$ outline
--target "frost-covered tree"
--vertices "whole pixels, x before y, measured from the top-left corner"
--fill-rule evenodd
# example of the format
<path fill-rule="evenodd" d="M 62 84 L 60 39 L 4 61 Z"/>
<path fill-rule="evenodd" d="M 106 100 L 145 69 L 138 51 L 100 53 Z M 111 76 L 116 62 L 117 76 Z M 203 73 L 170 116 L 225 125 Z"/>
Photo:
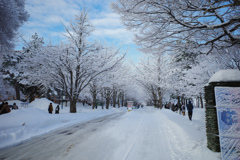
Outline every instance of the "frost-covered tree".
<path fill-rule="evenodd" d="M 98 108 L 97 107 L 97 96 L 101 91 L 101 87 L 100 89 L 99 85 L 98 81 L 99 83 L 98 79 L 94 80 L 96 79 L 92 80 L 89 84 L 89 87 L 90 93 L 92 97 L 92 109 Z"/>
<path fill-rule="evenodd" d="M 188 77 L 186 77 L 186 72 L 194 66 L 197 65 L 198 61 L 196 59 L 197 55 L 189 51 L 189 53 L 183 50 L 178 53 L 172 54 L 172 55 L 168 64 L 169 68 L 168 72 L 170 72 L 170 74 L 168 74 L 168 91 L 171 91 L 171 95 L 177 99 L 178 99 L 178 103 L 180 104 L 180 98 L 184 99 L 184 95 L 186 98 L 190 98 L 192 96 L 185 93 L 187 89 L 185 88 L 188 86 L 193 85 L 191 81 L 187 81 Z"/>
<path fill-rule="evenodd" d="M 155 55 L 149 56 L 143 60 L 142 60 L 141 64 L 135 67 L 137 75 L 135 77 L 136 80 L 140 87 L 141 86 L 143 88 L 155 107 L 160 108 L 161 110 L 163 102 L 163 97 L 165 93 L 166 89 L 165 78 L 166 77 L 164 71 L 165 69 L 166 71 L 166 60 L 164 56 L 163 55 L 159 55 L 153 54 Z"/>
<path fill-rule="evenodd" d="M 236 45 L 236 46 L 229 48 L 227 48 L 217 51 L 220 55 L 221 56 L 217 56 L 216 59 L 217 59 L 222 63 L 229 69 L 236 69 L 240 70 L 240 49 L 239 51 L 240 45 Z"/>
<path fill-rule="evenodd" d="M 193 48 L 197 47 L 199 52 L 209 53 L 214 49 L 220 49 L 240 44 L 239 30 L 240 28 L 240 4 L 239 0 L 180 0 L 120 0 L 112 5 L 112 6 L 116 13 L 120 14 L 124 24 L 129 28 L 137 32 L 135 40 L 142 48 L 159 48 L 162 46 L 175 47 L 180 47 Z M 186 43 L 191 40 L 190 44 Z"/>
<path fill-rule="evenodd" d="M 25 41 L 25 45 L 21 53 L 21 58 L 19 62 L 14 66 L 8 69 L 9 70 L 14 73 L 18 82 L 22 87 L 23 85 L 22 89 L 23 93 L 27 95 L 30 100 L 30 101 L 34 99 L 35 96 L 46 96 L 47 93 L 49 89 L 53 86 L 51 77 L 50 74 L 55 70 L 49 65 L 51 64 L 55 61 L 56 61 L 59 56 L 59 52 L 61 51 L 61 46 L 57 47 L 49 46 L 44 46 L 44 42 L 43 38 L 39 37 L 37 33 L 36 33 L 30 38 L 32 39 L 28 42 Z M 45 73 L 50 73 L 48 74 Z"/>
<path fill-rule="evenodd" d="M 48 81 L 42 82 L 41 79 L 45 79 L 44 74 L 47 69 L 43 69 L 48 61 L 44 60 L 45 57 L 45 59 L 49 59 L 50 54 L 49 54 L 44 46 L 43 38 L 39 38 L 37 34 L 35 33 L 31 38 L 30 42 L 25 42 L 25 46 L 24 46 L 22 51 L 15 51 L 10 54 L 5 55 L 3 66 L 3 70 L 5 75 L 5 79 L 6 79 L 16 88 L 17 98 L 18 100 L 19 96 L 18 94 L 19 86 L 20 86 L 23 93 L 28 96 L 29 99 L 33 100 L 34 96 L 40 96 L 44 94 L 44 89 L 41 89 L 43 91 L 39 91 L 41 87 L 45 86 L 49 86 Z M 41 75 L 42 76 L 37 76 L 37 75 Z M 34 91 L 38 91 L 38 93 L 36 92 Z"/>
<path fill-rule="evenodd" d="M 65 26 L 66 32 L 67 32 L 66 36 L 69 40 L 71 42 L 70 46 L 66 50 L 66 54 L 62 54 L 60 58 L 62 63 L 58 64 L 54 63 L 56 71 L 54 75 L 54 80 L 58 83 L 58 87 L 63 88 L 68 97 L 70 101 L 70 112 L 75 114 L 76 110 L 76 103 L 78 98 L 81 91 L 87 87 L 92 80 L 103 73 L 108 71 L 112 69 L 117 66 L 122 59 L 123 59 L 124 55 L 119 57 L 120 50 L 113 47 L 102 46 L 95 42 L 91 42 L 89 39 L 92 32 L 93 28 L 88 17 L 88 14 L 84 9 L 80 14 L 76 16 L 75 21 L 71 23 L 69 28 Z"/>
<path fill-rule="evenodd" d="M 17 33 L 18 28 L 28 19 L 29 15 L 27 11 L 25 9 L 25 0 L 1 0 L 0 3 L 0 53 L 8 51 L 14 48 L 14 39 Z"/>
<path fill-rule="evenodd" d="M 20 85 L 18 81 L 19 75 L 19 73 L 16 67 L 16 64 L 19 63 L 22 58 L 21 52 L 19 51 L 13 51 L 15 52 L 11 52 L 11 54 L 6 54 L 4 57 L 4 62 L 2 64 L 2 71 L 4 80 L 9 82 L 14 89 L 15 89 L 16 97 L 17 100 L 20 100 Z"/>
<path fill-rule="evenodd" d="M 120 53 L 119 49 L 105 45 L 101 45 L 95 42 L 89 41 L 90 35 L 93 30 L 88 18 L 87 12 L 83 11 L 78 15 L 73 23 L 71 23 L 69 28 L 66 27 L 67 34 L 66 35 L 70 42 L 69 44 L 62 44 L 59 46 L 44 46 L 43 40 L 35 34 L 32 38 L 32 41 L 29 42 L 24 49 L 24 58 L 19 64 L 18 68 L 22 70 L 22 78 L 19 82 L 25 85 L 36 86 L 45 94 L 50 90 L 54 90 L 54 88 L 61 90 L 66 94 L 70 102 L 70 113 L 76 113 L 76 103 L 80 94 L 89 84 L 92 80 L 103 73 L 112 69 L 117 66 L 124 56 L 117 55 Z"/>
<path fill-rule="evenodd" d="M 102 76 L 102 80 L 101 80 L 103 84 L 101 86 L 101 96 L 105 99 L 106 105 L 107 110 L 110 104 L 110 102 L 112 106 L 115 107 L 118 105 L 118 109 L 120 106 L 124 106 L 124 102 L 126 97 L 127 92 L 130 95 L 132 91 L 131 89 L 130 89 L 133 84 L 133 76 L 131 73 L 131 66 L 127 63 L 121 63 L 120 67 L 117 67 L 112 70 L 107 72 Z M 135 94 L 132 94 L 136 96 L 136 91 Z"/>
<path fill-rule="evenodd" d="M 101 90 L 101 96 L 105 99 L 106 105 L 106 109 L 109 109 L 110 103 L 111 102 L 116 101 L 117 83 L 117 78 L 118 80 L 116 69 L 111 71 L 106 72 L 102 80 L 103 82 L 103 84 Z M 113 99 L 114 97 L 115 99 L 115 100 Z"/>

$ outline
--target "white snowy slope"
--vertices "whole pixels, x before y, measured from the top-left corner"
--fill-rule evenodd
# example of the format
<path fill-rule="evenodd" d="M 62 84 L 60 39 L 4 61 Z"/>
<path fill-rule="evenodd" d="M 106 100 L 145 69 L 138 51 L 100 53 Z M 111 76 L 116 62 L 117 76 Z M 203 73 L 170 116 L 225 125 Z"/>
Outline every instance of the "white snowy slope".
<path fill-rule="evenodd" d="M 204 116 L 206 110 L 195 108 L 193 112 L 193 121 L 189 121 L 188 118 L 166 109 L 159 110 L 152 107 L 143 107 L 145 108 L 136 109 L 123 115 L 119 119 L 109 122 L 99 131 L 94 132 L 85 139 L 77 143 L 72 145 L 64 156 L 60 154 L 56 159 L 74 159 L 95 160 L 99 159 L 110 160 L 194 160 L 221 160 L 221 154 L 210 151 L 206 146 L 205 120 Z M 60 110 L 60 115 L 51 115 L 47 113 L 46 105 L 50 102 L 45 99 L 40 99 L 32 103 L 36 106 L 31 106 L 27 109 L 21 108 L 8 114 L 2 115 L 0 117 L 0 142 L 1 148 L 17 143 L 30 138 L 56 129 L 65 126 L 82 122 L 106 115 L 122 111 L 126 111 L 125 107 L 119 109 L 101 110 L 103 109 L 92 110 L 91 107 L 87 107 L 79 106 L 77 114 L 70 114 L 68 110 Z"/>

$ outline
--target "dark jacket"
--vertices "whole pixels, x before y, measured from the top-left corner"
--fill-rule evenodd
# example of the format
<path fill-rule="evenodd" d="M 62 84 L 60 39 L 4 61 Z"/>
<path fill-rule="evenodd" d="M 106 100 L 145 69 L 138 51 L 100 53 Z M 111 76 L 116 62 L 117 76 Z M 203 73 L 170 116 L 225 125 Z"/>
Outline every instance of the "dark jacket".
<path fill-rule="evenodd" d="M 18 109 L 18 106 L 16 104 L 13 104 L 12 109 L 16 109 L 14 110 Z"/>
<path fill-rule="evenodd" d="M 53 107 L 51 103 L 48 108 L 49 113 L 52 113 L 53 109 Z"/>
<path fill-rule="evenodd" d="M 58 114 L 60 109 L 59 104 L 55 109 L 55 114 Z"/>
<path fill-rule="evenodd" d="M 11 112 L 11 110 L 9 106 L 7 106 L 9 105 L 5 103 L 2 108 L 1 110 L 1 114 L 3 114 Z"/>
<path fill-rule="evenodd" d="M 2 108 L 4 104 L 4 103 L 3 101 L 1 105 L 0 103 L 0 112 Z"/>
<path fill-rule="evenodd" d="M 190 100 L 189 103 L 187 105 L 187 110 L 191 112 L 193 111 L 193 106 Z"/>

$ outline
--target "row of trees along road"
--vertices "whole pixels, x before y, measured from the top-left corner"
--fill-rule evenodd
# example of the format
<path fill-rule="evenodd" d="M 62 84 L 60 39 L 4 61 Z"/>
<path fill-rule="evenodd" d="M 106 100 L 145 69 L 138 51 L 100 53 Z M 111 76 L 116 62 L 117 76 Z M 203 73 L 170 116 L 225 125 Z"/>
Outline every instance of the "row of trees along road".
<path fill-rule="evenodd" d="M 69 44 L 61 44 L 58 46 L 54 46 L 50 45 L 44 46 L 43 38 L 39 38 L 37 34 L 33 35 L 31 41 L 25 43 L 25 47 L 23 47 L 23 52 L 18 56 L 14 58 L 14 65 L 6 65 L 10 63 L 5 63 L 5 72 L 26 89 L 36 87 L 38 94 L 45 95 L 51 91 L 65 92 L 70 102 L 70 113 L 76 113 L 76 104 L 80 94 L 90 83 L 96 81 L 99 76 L 120 66 L 125 54 L 120 54 L 120 49 L 93 41 L 89 41 L 93 28 L 88 17 L 88 13 L 84 9 L 75 18 L 74 22 L 70 23 L 68 28 L 65 24 L 64 26 L 66 30 L 66 36 L 69 40 Z M 8 62 L 13 60 L 12 57 L 6 57 Z"/>
<path fill-rule="evenodd" d="M 114 11 L 120 15 L 125 26 L 136 33 L 135 40 L 136 44 L 140 46 L 140 50 L 148 54 L 140 64 L 136 66 L 136 79 L 138 83 L 146 92 L 150 100 L 157 107 L 162 108 L 162 102 L 168 102 L 173 98 L 178 99 L 178 104 L 182 99 L 183 103 L 187 99 L 194 97 L 198 98 L 201 102 L 199 103 L 202 105 L 203 86 L 207 83 L 210 77 L 217 71 L 223 69 L 239 69 L 240 55 L 239 49 L 240 45 L 240 0 L 193 0 L 163 0 L 159 1 L 153 0 L 119 0 L 111 5 Z"/>

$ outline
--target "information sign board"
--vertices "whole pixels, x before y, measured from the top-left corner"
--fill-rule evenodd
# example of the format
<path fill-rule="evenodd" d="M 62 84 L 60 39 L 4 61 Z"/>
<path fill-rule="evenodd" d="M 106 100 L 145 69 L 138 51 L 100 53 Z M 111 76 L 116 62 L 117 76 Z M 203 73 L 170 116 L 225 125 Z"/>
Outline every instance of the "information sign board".
<path fill-rule="evenodd" d="M 127 101 L 127 107 L 128 111 L 131 111 L 133 108 L 133 103 L 135 102 L 131 101 Z"/>
<path fill-rule="evenodd" d="M 217 111 L 218 120 L 219 132 L 220 141 L 222 157 L 223 160 L 239 160 L 240 154 L 240 87 L 215 87 L 215 95 Z"/>

